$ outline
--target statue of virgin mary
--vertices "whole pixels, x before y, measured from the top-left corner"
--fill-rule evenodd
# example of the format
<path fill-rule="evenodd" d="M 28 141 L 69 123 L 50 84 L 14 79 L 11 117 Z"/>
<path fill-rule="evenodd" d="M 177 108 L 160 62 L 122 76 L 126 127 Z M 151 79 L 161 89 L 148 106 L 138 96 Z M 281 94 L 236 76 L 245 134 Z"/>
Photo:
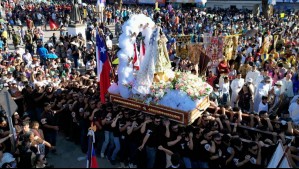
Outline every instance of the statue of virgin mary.
<path fill-rule="evenodd" d="M 72 4 L 73 6 L 72 5 L 72 10 L 70 16 L 70 21 L 71 21 L 76 24 L 76 23 L 80 23 L 82 19 L 81 20 L 81 15 L 78 3 L 78 0 L 73 0 Z"/>
<path fill-rule="evenodd" d="M 135 85 L 133 88 L 133 93 L 136 94 L 142 95 L 146 95 L 150 93 L 150 88 L 154 82 L 168 81 L 168 73 L 171 72 L 171 65 L 166 46 L 167 40 L 166 36 L 164 35 L 160 26 L 156 26 L 155 30 L 153 32 L 147 49 L 146 50 L 145 56 L 141 64 L 140 69 L 137 74 L 137 77 Z"/>

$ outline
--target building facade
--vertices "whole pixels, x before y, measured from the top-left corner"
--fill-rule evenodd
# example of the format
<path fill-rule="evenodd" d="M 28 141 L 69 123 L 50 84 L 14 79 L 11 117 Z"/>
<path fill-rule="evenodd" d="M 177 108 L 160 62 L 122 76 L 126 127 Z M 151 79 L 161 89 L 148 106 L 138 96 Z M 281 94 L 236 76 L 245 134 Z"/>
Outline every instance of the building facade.
<path fill-rule="evenodd" d="M 252 10 L 256 4 L 262 5 L 262 1 L 260 0 L 208 0 L 206 4 L 206 7 L 211 8 L 233 8 L 244 9 L 248 9 Z"/>

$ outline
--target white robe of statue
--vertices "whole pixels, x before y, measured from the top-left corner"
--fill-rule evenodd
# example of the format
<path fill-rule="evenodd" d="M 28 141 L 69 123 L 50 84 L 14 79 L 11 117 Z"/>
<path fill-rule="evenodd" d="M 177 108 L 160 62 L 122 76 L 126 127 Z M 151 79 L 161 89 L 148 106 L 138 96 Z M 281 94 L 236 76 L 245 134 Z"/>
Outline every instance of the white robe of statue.
<path fill-rule="evenodd" d="M 153 82 L 155 71 L 155 66 L 157 58 L 158 52 L 158 47 L 159 33 L 161 28 L 159 27 L 157 27 L 153 32 L 148 46 L 146 50 L 145 55 L 141 64 L 140 69 L 137 74 L 137 79 L 132 91 L 133 91 L 133 94 L 137 94 L 145 96 L 146 95 L 150 93 L 150 88 Z"/>

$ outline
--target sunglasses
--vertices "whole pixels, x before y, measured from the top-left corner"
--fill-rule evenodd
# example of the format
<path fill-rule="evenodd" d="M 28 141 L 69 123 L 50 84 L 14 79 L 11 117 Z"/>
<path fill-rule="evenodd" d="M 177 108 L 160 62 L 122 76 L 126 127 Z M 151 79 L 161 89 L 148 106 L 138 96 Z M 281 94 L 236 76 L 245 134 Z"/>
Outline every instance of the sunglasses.
<path fill-rule="evenodd" d="M 220 139 L 216 140 L 215 138 L 215 142 L 221 142 L 223 140 Z"/>

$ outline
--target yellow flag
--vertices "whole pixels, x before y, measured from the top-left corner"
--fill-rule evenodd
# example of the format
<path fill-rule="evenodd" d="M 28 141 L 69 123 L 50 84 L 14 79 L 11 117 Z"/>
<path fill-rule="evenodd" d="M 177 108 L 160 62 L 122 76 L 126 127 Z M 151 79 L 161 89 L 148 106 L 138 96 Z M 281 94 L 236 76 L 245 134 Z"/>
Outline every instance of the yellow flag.
<path fill-rule="evenodd" d="M 87 18 L 87 9 L 84 8 L 83 11 L 83 18 Z"/>
<path fill-rule="evenodd" d="M 280 17 L 283 18 L 285 17 L 285 13 L 280 13 Z"/>
<path fill-rule="evenodd" d="M 119 63 L 119 58 L 117 58 L 111 63 L 114 65 L 118 65 Z"/>

